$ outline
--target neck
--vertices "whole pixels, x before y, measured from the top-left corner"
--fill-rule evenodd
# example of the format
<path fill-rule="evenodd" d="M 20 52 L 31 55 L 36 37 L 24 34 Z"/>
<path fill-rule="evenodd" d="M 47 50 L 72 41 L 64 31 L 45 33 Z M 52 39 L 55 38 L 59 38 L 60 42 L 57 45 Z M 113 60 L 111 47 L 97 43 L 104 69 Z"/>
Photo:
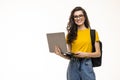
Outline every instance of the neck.
<path fill-rule="evenodd" d="M 85 25 L 82 25 L 78 26 L 79 31 L 80 30 L 82 30 L 86 29 Z"/>

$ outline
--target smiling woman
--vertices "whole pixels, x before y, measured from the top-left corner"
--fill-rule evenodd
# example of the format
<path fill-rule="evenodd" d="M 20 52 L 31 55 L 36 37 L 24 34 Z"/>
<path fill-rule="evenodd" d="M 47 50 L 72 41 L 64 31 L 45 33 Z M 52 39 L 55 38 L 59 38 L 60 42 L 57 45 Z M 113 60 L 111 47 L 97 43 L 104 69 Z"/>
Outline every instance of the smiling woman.
<path fill-rule="evenodd" d="M 85 17 L 85 21 L 88 19 L 83 11 L 83 16 L 80 14 L 75 15 L 75 14 L 70 17 L 71 10 L 75 7 L 80 5 L 81 6 L 87 11 L 88 17 L 90 21 L 90 26 L 95 29 L 99 32 L 99 38 L 103 43 L 104 44 L 103 49 L 103 57 L 102 66 L 99 68 L 94 68 L 94 70 L 96 74 L 96 80 L 120 80 L 120 76 L 119 72 L 120 68 L 120 56 L 120 52 L 119 48 L 120 44 L 120 37 L 118 37 L 120 33 L 120 0 L 0 0 L 0 80 L 66 80 L 66 68 L 69 60 L 60 57 L 54 54 L 50 54 L 48 48 L 46 36 L 46 33 L 55 32 L 59 32 L 63 31 L 66 35 L 70 34 L 68 39 L 67 37 L 68 42 L 72 42 L 72 46 L 70 50 L 76 52 L 79 48 L 81 46 L 82 46 L 87 43 L 84 43 L 86 39 L 84 40 L 85 37 L 88 38 L 87 36 L 81 35 L 82 32 L 86 32 L 88 28 L 85 30 L 79 30 L 76 26 L 75 19 L 81 22 L 80 18 L 81 19 Z M 80 40 L 76 37 L 77 38 L 73 37 L 77 34 L 74 34 L 78 32 L 77 36 L 80 34 L 80 36 Z M 78 46 L 75 46 L 78 44 L 74 41 L 82 41 L 81 40 L 82 38 L 84 42 L 79 42 Z M 70 33 L 66 31 L 66 29 L 68 21 L 70 22 L 68 25 L 68 31 L 70 31 Z M 89 47 L 85 50 L 90 49 L 89 45 L 86 46 Z M 83 56 L 82 52 L 78 55 Z M 88 27 L 86 22 L 85 22 L 85 26 Z M 83 46 L 81 51 L 83 51 L 84 47 Z M 70 18 L 72 20 L 69 20 L 69 16 Z M 88 44 L 90 44 L 89 40 Z M 80 65 L 79 63 L 78 66 Z M 74 42 L 74 46 L 73 45 Z"/>
<path fill-rule="evenodd" d="M 68 46 L 68 50 L 72 53 L 73 53 L 73 56 L 68 58 L 68 55 L 67 57 L 70 61 L 68 68 L 67 75 L 67 80 L 96 80 L 95 74 L 93 68 L 92 64 L 91 57 L 99 57 L 100 55 L 100 49 L 98 41 L 99 41 L 98 33 L 96 32 L 95 44 L 94 47 L 95 45 L 95 50 L 97 51 L 93 52 L 92 51 L 92 46 L 90 34 L 90 26 L 86 11 L 81 7 L 75 7 L 72 11 L 70 16 L 67 28 L 68 32 L 67 37 L 67 41 L 66 41 Z M 58 46 L 55 50 L 55 54 L 59 55 L 62 57 L 66 58 L 66 56 L 62 56 L 61 55 L 61 51 L 59 47 Z"/>

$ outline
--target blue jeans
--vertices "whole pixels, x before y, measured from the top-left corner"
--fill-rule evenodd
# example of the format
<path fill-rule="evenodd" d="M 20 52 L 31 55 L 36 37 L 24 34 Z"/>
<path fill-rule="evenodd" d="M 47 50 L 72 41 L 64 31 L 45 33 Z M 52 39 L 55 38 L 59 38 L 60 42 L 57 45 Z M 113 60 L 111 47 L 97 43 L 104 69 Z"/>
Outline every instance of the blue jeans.
<path fill-rule="evenodd" d="M 97 80 L 95 78 L 95 74 L 93 69 L 91 59 L 85 58 L 82 59 L 78 58 L 71 58 L 71 60 L 70 60 L 67 72 L 67 80 Z"/>

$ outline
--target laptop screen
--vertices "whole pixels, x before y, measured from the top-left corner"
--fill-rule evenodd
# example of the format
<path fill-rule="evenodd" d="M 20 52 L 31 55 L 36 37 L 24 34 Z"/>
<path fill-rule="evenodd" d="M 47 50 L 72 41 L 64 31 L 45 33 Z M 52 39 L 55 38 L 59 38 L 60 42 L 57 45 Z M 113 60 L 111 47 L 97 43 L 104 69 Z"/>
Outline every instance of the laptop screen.
<path fill-rule="evenodd" d="M 56 46 L 57 46 L 61 49 L 62 53 L 66 53 L 67 51 L 67 49 L 65 37 L 65 33 L 63 32 L 59 32 L 57 33 L 47 33 L 47 38 L 49 50 L 50 52 L 54 52 L 55 45 Z"/>

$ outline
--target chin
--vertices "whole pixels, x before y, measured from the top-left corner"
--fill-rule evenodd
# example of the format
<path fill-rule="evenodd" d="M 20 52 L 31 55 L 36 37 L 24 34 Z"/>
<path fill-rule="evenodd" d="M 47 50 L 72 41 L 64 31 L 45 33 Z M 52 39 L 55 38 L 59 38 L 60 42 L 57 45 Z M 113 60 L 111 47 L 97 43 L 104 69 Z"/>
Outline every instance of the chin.
<path fill-rule="evenodd" d="M 80 26 L 84 24 L 83 23 L 79 23 L 76 25 Z"/>

